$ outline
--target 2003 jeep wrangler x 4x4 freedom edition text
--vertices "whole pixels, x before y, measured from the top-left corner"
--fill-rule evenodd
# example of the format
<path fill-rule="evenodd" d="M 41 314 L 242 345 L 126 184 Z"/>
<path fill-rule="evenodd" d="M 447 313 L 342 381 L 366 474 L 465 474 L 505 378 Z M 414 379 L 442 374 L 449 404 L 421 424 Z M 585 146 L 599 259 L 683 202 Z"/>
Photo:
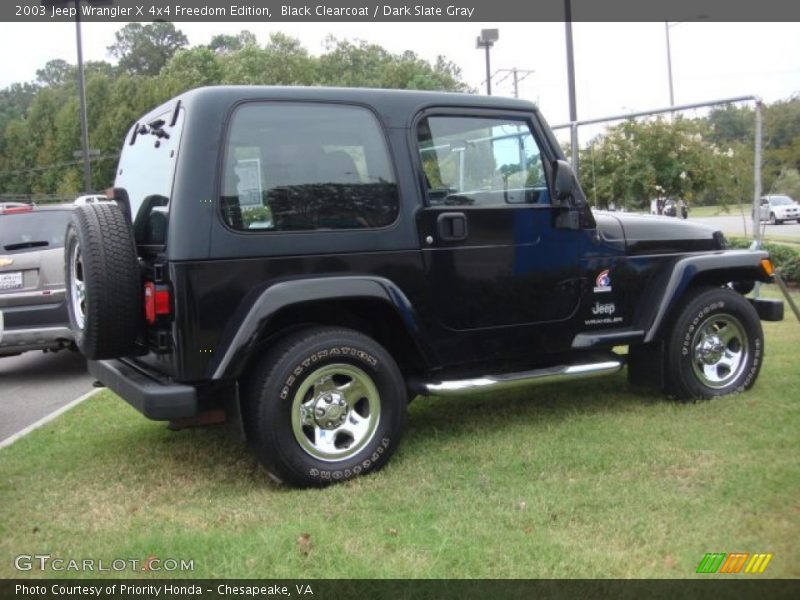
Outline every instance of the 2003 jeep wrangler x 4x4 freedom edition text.
<path fill-rule="evenodd" d="M 721 232 L 668 218 L 592 212 L 552 133 L 532 103 L 471 95 L 362 89 L 215 87 L 193 90 L 153 110 L 132 127 L 125 140 L 110 203 L 77 206 L 67 231 L 65 258 L 71 328 L 94 376 L 152 420 L 189 418 L 225 403 L 240 416 L 250 444 L 272 476 L 296 485 L 319 485 L 365 474 L 382 466 L 399 444 L 409 400 L 419 394 L 460 394 L 547 380 L 613 374 L 627 361 L 611 348 L 628 345 L 627 366 L 631 381 L 653 385 L 680 399 L 711 398 L 752 387 L 765 354 L 760 319 L 782 319 L 783 303 L 747 300 L 743 295 L 757 281 L 771 281 L 772 267 L 765 251 L 727 251 Z"/>

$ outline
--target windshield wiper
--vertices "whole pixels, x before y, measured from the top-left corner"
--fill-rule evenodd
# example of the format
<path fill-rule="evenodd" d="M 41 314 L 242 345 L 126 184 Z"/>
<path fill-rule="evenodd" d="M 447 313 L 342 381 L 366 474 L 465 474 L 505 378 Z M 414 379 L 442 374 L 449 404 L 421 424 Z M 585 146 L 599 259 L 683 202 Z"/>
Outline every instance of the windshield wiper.
<path fill-rule="evenodd" d="M 43 247 L 49 246 L 49 241 L 28 241 L 5 245 L 4 248 L 6 251 L 10 251 L 22 249 L 26 248 Z"/>

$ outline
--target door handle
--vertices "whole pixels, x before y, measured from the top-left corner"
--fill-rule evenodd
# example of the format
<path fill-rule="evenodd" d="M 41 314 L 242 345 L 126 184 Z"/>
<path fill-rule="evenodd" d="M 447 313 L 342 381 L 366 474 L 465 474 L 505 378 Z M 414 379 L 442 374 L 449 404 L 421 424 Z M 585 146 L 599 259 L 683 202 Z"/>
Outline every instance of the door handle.
<path fill-rule="evenodd" d="M 437 218 L 437 228 L 440 239 L 444 241 L 458 241 L 466 239 L 468 234 L 467 219 L 465 214 L 458 212 L 441 213 Z"/>

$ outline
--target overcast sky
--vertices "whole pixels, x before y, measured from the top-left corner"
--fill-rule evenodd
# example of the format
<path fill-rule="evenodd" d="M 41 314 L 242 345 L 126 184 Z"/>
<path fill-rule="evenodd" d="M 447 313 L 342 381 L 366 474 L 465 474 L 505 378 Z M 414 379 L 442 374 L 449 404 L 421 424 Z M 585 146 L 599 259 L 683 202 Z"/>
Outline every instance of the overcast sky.
<path fill-rule="evenodd" d="M 538 103 L 551 125 L 568 121 L 564 23 L 286 23 L 268 24 L 252 22 L 246 23 L 176 23 L 193 45 L 207 43 L 214 34 L 250 29 L 263 44 L 271 32 L 280 31 L 299 38 L 313 54 L 323 53 L 325 36 L 332 34 L 339 38 L 361 39 L 380 44 L 394 53 L 410 50 L 431 61 L 440 53 L 462 67 L 465 80 L 485 94 L 483 52 L 475 49 L 475 38 L 482 27 L 498 27 L 501 37 L 492 51 L 492 70 L 516 68 L 535 71 L 520 84 L 520 96 Z M 769 102 L 800 92 L 800 23 L 712 23 L 700 21 L 673 24 L 670 29 L 675 99 L 678 104 L 751 94 L 759 95 Z M 669 102 L 664 22 L 656 23 L 575 23 L 574 28 L 578 115 L 580 119 L 667 106 Z M 68 23 L 0 23 L 0 56 L 4 57 L 0 77 L 0 88 L 14 82 L 34 80 L 36 70 L 53 57 L 75 62 L 75 25 Z M 86 60 L 111 60 L 106 51 L 120 25 L 115 23 L 83 23 L 84 55 Z M 500 83 L 501 75 L 495 78 L 495 94 L 512 95 L 511 77 Z"/>

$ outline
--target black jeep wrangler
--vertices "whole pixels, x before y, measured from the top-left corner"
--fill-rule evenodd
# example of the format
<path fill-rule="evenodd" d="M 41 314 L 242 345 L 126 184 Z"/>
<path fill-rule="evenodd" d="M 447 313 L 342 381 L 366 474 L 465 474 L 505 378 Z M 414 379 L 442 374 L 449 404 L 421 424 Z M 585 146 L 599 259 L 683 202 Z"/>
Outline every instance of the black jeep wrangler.
<path fill-rule="evenodd" d="M 627 363 L 630 378 L 682 399 L 709 398 L 744 390 L 754 385 L 764 354 L 761 319 L 782 319 L 783 303 L 747 300 L 740 292 L 772 279 L 772 267 L 765 251 L 727 251 L 721 232 L 663 217 L 593 213 L 548 126 L 533 105 L 524 101 L 469 95 L 359 89 L 216 87 L 193 90 L 153 110 L 132 127 L 124 142 L 111 203 L 77 207 L 66 234 L 66 272 L 71 324 L 93 375 L 151 419 L 176 420 L 228 405 L 240 416 L 251 445 L 273 476 L 297 485 L 325 484 L 373 471 L 385 463 L 399 443 L 409 400 L 417 395 L 465 394 L 547 380 L 615 374 Z M 628 345 L 627 357 L 612 351 Z"/>

